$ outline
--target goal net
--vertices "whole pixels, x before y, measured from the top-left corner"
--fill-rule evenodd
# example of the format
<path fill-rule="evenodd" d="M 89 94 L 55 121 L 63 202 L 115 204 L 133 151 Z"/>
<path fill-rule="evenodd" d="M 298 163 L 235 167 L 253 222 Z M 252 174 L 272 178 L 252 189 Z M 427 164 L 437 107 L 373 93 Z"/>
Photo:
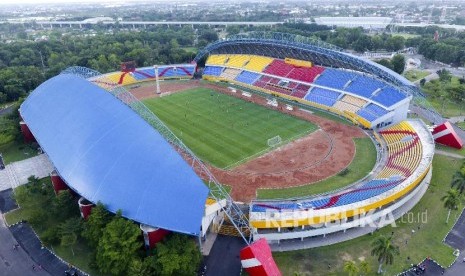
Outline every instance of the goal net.
<path fill-rule="evenodd" d="M 280 144 L 282 141 L 281 137 L 278 135 L 274 137 L 267 140 L 267 143 L 269 147 L 274 147 Z"/>

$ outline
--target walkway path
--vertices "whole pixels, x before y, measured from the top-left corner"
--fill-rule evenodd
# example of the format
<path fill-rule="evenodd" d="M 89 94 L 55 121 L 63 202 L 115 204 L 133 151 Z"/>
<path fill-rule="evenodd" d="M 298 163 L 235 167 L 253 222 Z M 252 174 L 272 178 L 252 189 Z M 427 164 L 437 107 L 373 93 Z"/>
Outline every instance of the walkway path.
<path fill-rule="evenodd" d="M 447 156 L 452 158 L 461 159 L 465 158 L 465 156 L 463 156 L 459 154 L 449 152 L 441 150 L 436 149 L 435 152 L 437 154 Z"/>
<path fill-rule="evenodd" d="M 53 166 L 45 154 L 42 154 L 37 156 L 20 161 L 11 163 L 12 164 L 7 165 L 5 169 L 0 170 L 0 191 L 6 190 L 11 188 L 15 188 L 21 185 L 28 183 L 28 179 L 32 174 L 38 178 L 42 178 L 47 177 L 52 170 L 53 170 Z"/>
<path fill-rule="evenodd" d="M 455 116 L 457 117 L 452 117 L 447 120 L 450 121 L 452 123 L 464 122 L 465 120 L 465 116 Z"/>

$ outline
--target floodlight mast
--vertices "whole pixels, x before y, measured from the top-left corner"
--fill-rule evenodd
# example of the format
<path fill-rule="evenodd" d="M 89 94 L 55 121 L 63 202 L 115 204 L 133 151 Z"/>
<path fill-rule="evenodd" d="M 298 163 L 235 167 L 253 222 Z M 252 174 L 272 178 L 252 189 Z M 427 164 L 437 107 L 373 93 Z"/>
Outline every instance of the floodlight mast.
<path fill-rule="evenodd" d="M 156 64 L 154 67 L 154 71 L 156 82 L 156 94 L 159 94 L 157 95 L 161 94 L 161 92 L 159 82 L 158 67 Z"/>
<path fill-rule="evenodd" d="M 133 95 L 122 86 L 109 79 L 97 71 L 84 67 L 75 66 L 66 69 L 60 74 L 72 74 L 86 79 L 99 85 L 136 112 L 153 127 L 179 152 L 189 161 L 191 166 L 202 179 L 208 180 L 208 184 L 210 191 L 210 195 L 221 207 L 221 208 L 246 244 L 250 245 L 252 238 L 252 230 L 247 217 L 225 189 L 216 179 L 206 166 L 158 117 Z M 227 203 L 224 207 L 219 202 L 224 199 Z"/>

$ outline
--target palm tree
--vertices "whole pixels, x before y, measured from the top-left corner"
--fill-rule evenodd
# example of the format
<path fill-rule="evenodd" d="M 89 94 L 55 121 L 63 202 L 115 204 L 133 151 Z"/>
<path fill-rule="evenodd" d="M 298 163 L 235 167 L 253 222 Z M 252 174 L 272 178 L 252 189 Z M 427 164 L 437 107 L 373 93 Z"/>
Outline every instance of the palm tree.
<path fill-rule="evenodd" d="M 348 276 L 353 276 L 357 274 L 359 270 L 360 269 L 356 266 L 355 262 L 351 261 L 346 261 L 343 268 L 345 272 L 346 272 L 350 275 Z"/>
<path fill-rule="evenodd" d="M 366 260 L 364 260 L 360 262 L 359 268 L 361 275 L 367 275 L 371 272 L 371 268 L 369 264 Z"/>
<path fill-rule="evenodd" d="M 387 237 L 383 235 L 382 235 L 378 237 L 372 242 L 372 248 L 371 255 L 373 256 L 377 256 L 379 264 L 378 273 L 382 273 L 382 266 L 384 262 L 387 266 L 392 264 L 394 259 L 394 255 L 398 255 L 400 254 L 398 246 L 394 245 L 391 240 L 393 236 Z"/>
<path fill-rule="evenodd" d="M 444 207 L 448 209 L 449 209 L 446 221 L 446 223 L 448 223 L 452 209 L 456 210 L 458 209 L 458 205 L 460 202 L 460 196 L 459 192 L 455 189 L 449 189 L 451 190 L 447 191 L 446 195 L 441 198 L 441 199 L 444 203 Z"/>
<path fill-rule="evenodd" d="M 451 184 L 452 187 L 458 190 L 460 194 L 463 194 L 465 190 L 465 164 L 461 169 L 454 174 Z"/>

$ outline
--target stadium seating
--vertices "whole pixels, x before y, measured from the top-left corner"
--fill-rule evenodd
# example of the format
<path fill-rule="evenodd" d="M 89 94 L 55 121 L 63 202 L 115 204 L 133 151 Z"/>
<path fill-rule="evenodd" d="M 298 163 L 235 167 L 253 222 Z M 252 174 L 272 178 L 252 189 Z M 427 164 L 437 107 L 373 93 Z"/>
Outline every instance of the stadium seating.
<path fill-rule="evenodd" d="M 240 74 L 241 70 L 232 68 L 227 68 L 221 73 L 220 77 L 226 79 L 233 80 Z"/>
<path fill-rule="evenodd" d="M 259 74 L 247 71 L 242 71 L 235 79 L 236 81 L 244 83 L 250 85 L 252 85 L 260 76 Z"/>
<path fill-rule="evenodd" d="M 346 102 L 343 100 L 339 100 L 333 105 L 333 109 L 334 108 L 342 112 L 349 111 L 347 112 L 355 113 L 359 111 L 360 109 L 360 107 Z"/>
<path fill-rule="evenodd" d="M 293 68 L 294 67 L 284 62 L 283 60 L 275 59 L 272 63 L 267 66 L 263 72 L 268 74 L 282 77 L 286 77 L 292 70 Z"/>
<path fill-rule="evenodd" d="M 380 89 L 386 86 L 383 82 L 364 76 L 361 75 L 356 78 L 352 80 L 352 82 L 344 89 L 347 91 L 363 97 L 370 98 L 374 92 L 378 89 Z"/>
<path fill-rule="evenodd" d="M 419 165 L 422 157 L 422 148 L 417 134 L 411 125 L 407 122 L 403 122 L 380 131 L 380 134 L 387 143 L 387 152 L 388 160 L 384 168 L 370 180 L 359 185 L 345 190 L 338 193 L 307 200 L 288 202 L 285 201 L 268 203 L 256 203 L 252 205 L 251 212 L 265 212 L 268 210 L 289 210 L 314 209 L 322 209 L 346 205 L 377 196 L 397 186 L 406 178 L 410 176 Z"/>
<path fill-rule="evenodd" d="M 206 63 L 206 65 L 224 65 L 228 56 L 226 55 L 210 55 L 207 60 Z"/>
<path fill-rule="evenodd" d="M 226 63 L 225 66 L 232 67 L 236 67 L 241 68 L 250 60 L 250 56 L 246 55 L 229 55 Z"/>
<path fill-rule="evenodd" d="M 137 80 L 129 73 L 115 72 L 117 73 L 112 73 L 105 75 L 106 78 L 115 83 L 122 85 L 129 85 L 138 82 L 138 80 Z"/>
<path fill-rule="evenodd" d="M 266 57 L 262 56 L 251 56 L 250 60 L 249 61 L 243 68 L 247 70 L 258 72 L 262 72 L 264 68 L 270 64 L 273 60 L 273 58 Z"/>
<path fill-rule="evenodd" d="M 140 81 L 152 78 L 155 78 L 155 74 L 154 69 L 153 67 L 149 68 L 142 68 L 138 69 L 130 74 L 137 80 Z"/>
<path fill-rule="evenodd" d="M 309 85 L 299 84 L 295 87 L 291 87 L 293 88 L 293 92 L 292 92 L 291 96 L 299 98 L 304 98 L 307 94 L 310 88 L 310 86 Z"/>
<path fill-rule="evenodd" d="M 188 77 L 192 77 L 195 71 L 195 66 L 168 66 L 164 67 L 162 66 L 158 68 L 158 73 L 160 78 L 173 78 Z"/>
<path fill-rule="evenodd" d="M 212 66 L 206 66 L 203 73 L 204 75 L 215 76 L 220 76 L 223 70 L 223 68 L 222 67 Z"/>
<path fill-rule="evenodd" d="M 399 91 L 391 87 L 385 87 L 371 97 L 372 100 L 382 104 L 383 105 L 388 107 L 406 98 L 406 95 L 405 95 Z"/>
<path fill-rule="evenodd" d="M 367 101 L 361 98 L 358 98 L 351 95 L 346 94 L 342 99 L 340 100 L 344 102 L 360 108 L 364 106 L 367 102 Z"/>
<path fill-rule="evenodd" d="M 283 77 L 300 81 L 310 83 L 320 74 L 324 71 L 324 67 L 317 66 L 307 67 L 297 67 L 293 65 L 289 64 L 282 60 L 276 59 L 266 67 L 266 69 L 262 72 L 272 75 Z"/>
<path fill-rule="evenodd" d="M 326 68 L 324 72 L 317 78 L 314 81 L 314 83 L 323 86 L 331 87 L 333 88 L 342 90 L 344 87 L 350 80 L 355 79 L 358 75 L 354 73 L 342 70 L 329 68 Z"/>

